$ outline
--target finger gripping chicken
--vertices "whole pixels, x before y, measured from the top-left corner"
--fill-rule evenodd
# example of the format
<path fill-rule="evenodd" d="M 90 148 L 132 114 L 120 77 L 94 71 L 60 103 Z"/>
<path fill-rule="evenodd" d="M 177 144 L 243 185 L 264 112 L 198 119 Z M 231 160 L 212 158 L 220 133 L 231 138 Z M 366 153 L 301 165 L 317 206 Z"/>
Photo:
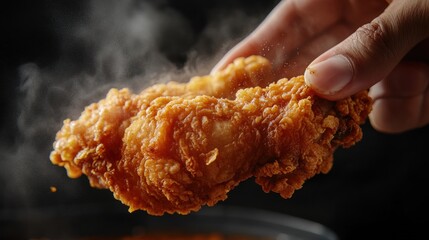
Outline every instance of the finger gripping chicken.
<path fill-rule="evenodd" d="M 288 199 L 308 179 L 319 173 L 327 173 L 332 167 L 334 151 L 339 147 L 350 147 L 362 138 L 360 124 L 364 123 L 371 109 L 371 100 L 365 91 L 345 99 L 335 102 L 319 98 L 304 82 L 303 76 L 290 79 L 282 79 L 265 87 L 249 87 L 236 91 L 235 97 L 219 97 L 214 94 L 209 95 L 205 94 L 162 94 L 144 104 L 131 113 L 123 107 L 120 114 L 126 121 L 114 124 L 120 131 L 110 135 L 117 146 L 112 154 L 100 155 L 95 154 L 84 159 L 88 164 L 82 164 L 75 147 L 64 139 L 73 139 L 74 134 L 65 135 L 60 131 L 51 159 L 56 164 L 65 166 L 69 172 L 80 171 L 92 178 L 94 186 L 108 188 L 113 192 L 115 197 L 130 207 L 130 211 L 142 209 L 153 215 L 161 215 L 165 213 L 178 213 L 185 214 L 199 209 L 204 205 L 211 206 L 227 198 L 227 193 L 241 182 L 252 177 L 261 185 L 264 191 L 273 191 Z M 120 96 L 119 91 L 114 97 Z M 209 92 L 212 88 L 203 90 Z"/>

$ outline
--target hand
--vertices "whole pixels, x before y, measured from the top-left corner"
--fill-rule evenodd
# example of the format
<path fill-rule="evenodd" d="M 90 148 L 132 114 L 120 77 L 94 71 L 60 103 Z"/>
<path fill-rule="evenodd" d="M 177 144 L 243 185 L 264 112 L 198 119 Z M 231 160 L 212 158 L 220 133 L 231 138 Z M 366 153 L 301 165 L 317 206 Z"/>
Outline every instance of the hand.
<path fill-rule="evenodd" d="M 370 94 L 374 101 L 373 111 L 370 115 L 370 120 L 374 128 L 380 131 L 394 133 L 420 127 L 429 124 L 429 0 L 395 0 L 391 1 L 375 0 L 365 1 L 345 0 L 284 0 L 277 6 L 257 29 L 225 55 L 223 59 L 215 66 L 214 70 L 222 68 L 237 57 L 255 54 L 264 56 L 274 62 L 276 72 L 279 78 L 300 75 L 305 71 L 306 82 L 322 97 L 333 100 L 340 99 L 365 89 L 370 89 Z"/>

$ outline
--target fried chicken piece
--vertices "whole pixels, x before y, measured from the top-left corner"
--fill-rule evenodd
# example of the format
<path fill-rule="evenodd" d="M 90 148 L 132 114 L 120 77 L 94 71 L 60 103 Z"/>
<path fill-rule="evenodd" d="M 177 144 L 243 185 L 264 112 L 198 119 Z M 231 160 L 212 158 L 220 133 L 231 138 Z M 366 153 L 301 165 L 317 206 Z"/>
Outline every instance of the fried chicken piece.
<path fill-rule="evenodd" d="M 91 130 L 80 129 L 79 135 L 63 130 L 59 132 L 51 159 L 54 164 L 65 166 L 71 176 L 80 170 L 90 178 L 93 186 L 108 188 L 113 192 L 115 197 L 128 206 L 130 211 L 141 209 L 153 215 L 161 215 L 165 213 L 176 213 L 185 214 L 199 209 L 204 205 L 211 206 L 227 198 L 227 193 L 241 182 L 254 176 L 257 183 L 261 185 L 264 191 L 273 191 L 288 199 L 308 179 L 319 173 L 327 173 L 332 167 L 334 151 L 339 147 L 350 147 L 362 138 L 360 124 L 364 123 L 371 109 L 372 102 L 366 91 L 336 102 L 329 101 L 318 97 L 304 82 L 303 76 L 290 79 L 282 79 L 265 87 L 246 88 L 238 91 L 234 99 L 195 94 L 178 96 L 160 95 L 143 104 L 136 104 L 140 108 L 126 107 L 122 102 L 121 91 L 111 92 L 105 101 L 115 102 L 122 106 L 120 114 L 114 113 L 115 122 L 108 118 L 97 123 L 97 129 L 104 129 L 103 124 L 114 122 L 116 133 L 109 133 L 112 149 L 105 148 L 101 151 L 84 157 L 82 162 L 79 152 L 73 149 L 82 149 L 83 143 L 75 145 L 68 140 L 87 134 L 91 136 Z M 92 115 L 87 109 L 78 121 L 82 124 L 86 123 L 85 114 Z M 129 119 L 123 115 L 133 115 Z M 122 122 L 116 119 L 128 119 Z"/>
<path fill-rule="evenodd" d="M 178 96 L 189 98 L 199 95 L 205 95 L 223 98 L 233 98 L 237 89 L 255 86 L 265 86 L 274 80 L 270 62 L 265 58 L 258 56 L 252 56 L 245 58 L 238 58 L 225 69 L 211 75 L 194 77 L 187 83 L 170 82 L 166 84 L 157 84 L 144 90 L 139 94 L 132 94 L 129 89 L 111 89 L 106 98 L 85 108 L 79 119 L 73 121 L 66 119 L 61 130 L 57 133 L 53 151 L 50 156 L 51 162 L 55 164 L 66 168 L 69 177 L 76 178 L 84 174 L 88 176 L 91 186 L 101 188 L 110 188 L 106 183 L 105 174 L 113 170 L 122 156 L 121 152 L 123 144 L 122 140 L 125 129 L 129 126 L 134 116 L 140 111 L 144 111 L 155 98 L 162 96 Z"/>
<path fill-rule="evenodd" d="M 122 158 L 118 163 L 116 171 L 111 173 L 109 183 L 114 195 L 133 210 L 142 209 L 154 215 L 177 212 L 183 214 L 198 210 L 203 204 L 211 206 L 227 198 L 227 193 L 241 182 L 253 176 L 266 192 L 270 191 L 279 192 L 283 198 L 290 198 L 294 191 L 302 186 L 305 180 L 319 173 L 327 173 L 331 168 L 335 149 L 339 147 L 349 147 L 362 138 L 362 132 L 360 126 L 365 120 L 371 108 L 371 100 L 365 91 L 340 101 L 333 102 L 317 97 L 300 76 L 289 80 L 283 79 L 265 88 L 256 87 L 239 90 L 234 100 L 224 99 L 207 96 L 199 96 L 194 98 L 162 97 L 155 99 L 145 111 L 141 111 L 125 131 Z"/>

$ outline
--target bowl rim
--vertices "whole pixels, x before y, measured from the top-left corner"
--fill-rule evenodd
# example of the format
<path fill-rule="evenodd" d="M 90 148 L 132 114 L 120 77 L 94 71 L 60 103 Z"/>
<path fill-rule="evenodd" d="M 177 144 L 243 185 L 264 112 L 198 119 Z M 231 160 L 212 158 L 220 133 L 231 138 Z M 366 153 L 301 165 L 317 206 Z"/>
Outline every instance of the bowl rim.
<path fill-rule="evenodd" d="M 221 203 L 214 206 L 204 206 L 199 211 L 193 212 L 187 215 L 173 214 L 165 214 L 162 216 L 152 216 L 143 211 L 137 211 L 130 214 L 124 206 L 96 204 L 71 205 L 51 206 L 36 208 L 4 209 L 0 209 L 0 233 L 4 231 L 3 226 L 13 223 L 19 223 L 30 226 L 37 222 L 44 222 L 49 223 L 54 222 L 60 219 L 75 219 L 96 217 L 102 221 L 105 218 L 120 216 L 124 219 L 136 219 L 130 222 L 131 225 L 136 223 L 147 224 L 145 227 L 156 226 L 160 228 L 165 227 L 167 222 L 177 227 L 194 227 L 197 222 L 200 230 L 204 230 L 204 225 L 208 229 L 222 228 L 222 232 L 228 232 L 233 233 L 243 229 L 256 232 L 261 231 L 267 231 L 271 233 L 292 232 L 298 235 L 310 236 L 309 239 L 338 240 L 337 234 L 325 225 L 313 221 L 283 213 L 264 209 L 231 205 L 224 205 Z"/>

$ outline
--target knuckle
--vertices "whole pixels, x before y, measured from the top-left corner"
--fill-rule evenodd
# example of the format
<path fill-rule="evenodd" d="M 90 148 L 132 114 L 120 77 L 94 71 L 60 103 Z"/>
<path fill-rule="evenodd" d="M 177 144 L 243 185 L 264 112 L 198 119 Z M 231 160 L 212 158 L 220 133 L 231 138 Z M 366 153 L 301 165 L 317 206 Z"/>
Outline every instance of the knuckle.
<path fill-rule="evenodd" d="M 379 52 L 381 51 L 385 53 L 384 56 L 388 58 L 394 57 L 394 50 L 393 52 L 394 47 L 390 38 L 388 27 L 380 21 L 373 21 L 364 25 L 357 29 L 354 40 L 359 45 L 363 47 L 369 54 L 373 55 L 372 53 L 375 51 Z"/>
<path fill-rule="evenodd" d="M 378 39 L 382 38 L 383 32 L 383 26 L 379 23 L 375 21 L 373 21 L 360 27 L 357 31 L 357 32 L 361 33 L 362 37 L 370 39 L 374 41 L 378 41 Z"/>

